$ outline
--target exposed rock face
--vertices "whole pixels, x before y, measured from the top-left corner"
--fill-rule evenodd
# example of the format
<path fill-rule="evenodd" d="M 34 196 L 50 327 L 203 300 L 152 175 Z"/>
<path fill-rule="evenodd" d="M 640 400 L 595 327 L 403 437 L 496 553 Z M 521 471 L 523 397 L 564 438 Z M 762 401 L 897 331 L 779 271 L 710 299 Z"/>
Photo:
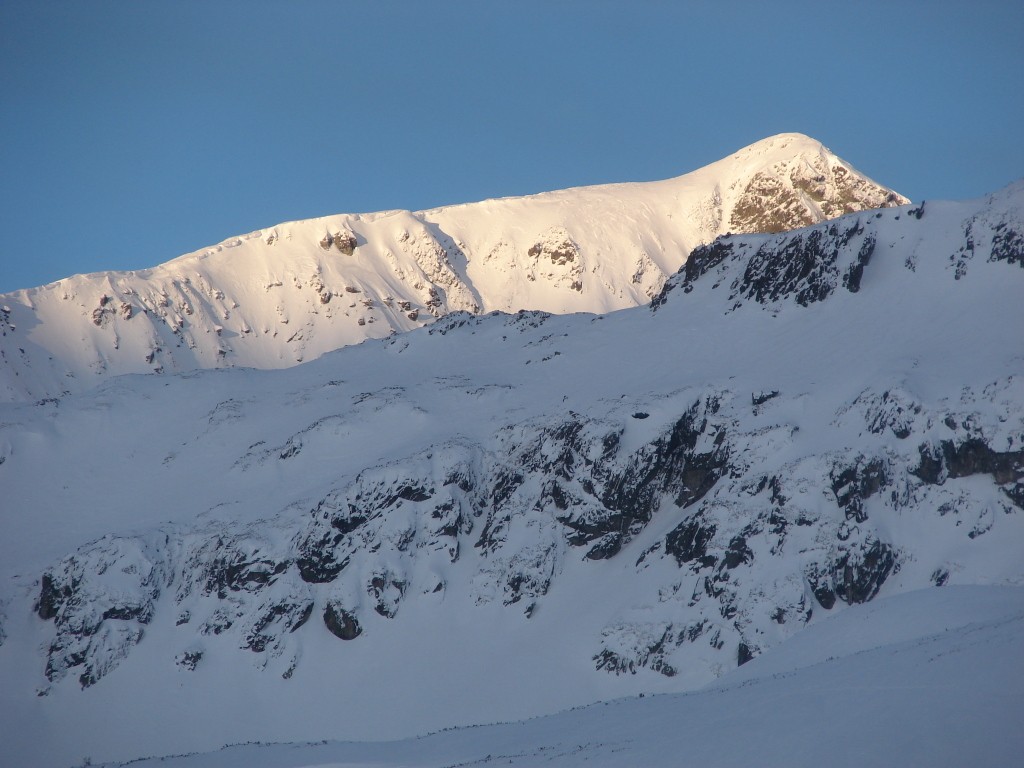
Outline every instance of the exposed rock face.
<path fill-rule="evenodd" d="M 1002 261 L 1024 267 L 1024 237 L 1019 230 L 1012 228 L 1005 222 L 1000 222 L 995 225 L 995 234 L 992 240 L 991 252 L 989 260 L 994 261 Z"/>
<path fill-rule="evenodd" d="M 863 274 L 875 249 L 875 238 L 866 228 L 860 218 L 848 218 L 830 225 L 799 232 L 780 240 L 768 240 L 750 254 L 751 241 L 739 243 L 728 238 L 721 238 L 710 245 L 697 248 L 675 278 L 668 282 L 662 294 L 651 303 L 656 310 L 664 302 L 668 292 L 678 285 L 686 292 L 692 290 L 694 282 L 710 271 L 726 272 L 728 268 L 723 263 L 728 261 L 730 265 L 741 259 L 746 265 L 741 275 L 734 278 L 729 287 L 729 298 L 735 309 L 748 300 L 767 306 L 789 298 L 802 306 L 826 300 L 840 285 L 853 294 L 859 290 Z M 851 242 L 857 246 L 855 252 L 850 248 Z"/>
<path fill-rule="evenodd" d="M 342 253 L 349 256 L 353 255 L 354 251 L 357 246 L 357 239 L 355 235 L 349 231 L 340 231 L 334 234 L 333 241 L 334 246 Z"/>
<path fill-rule="evenodd" d="M 611 459 L 620 459 L 618 448 L 621 430 L 608 432 L 599 438 L 600 454 L 594 436 L 582 444 L 578 439 L 588 431 L 580 421 L 572 421 L 548 433 L 553 440 L 520 457 L 520 466 L 537 471 L 548 479 L 539 502 L 542 508 L 550 508 L 560 522 L 572 531 L 568 539 L 571 545 L 588 547 L 585 557 L 595 560 L 611 557 L 649 523 L 667 495 L 673 498 L 677 507 L 684 508 L 700 500 L 714 485 L 725 471 L 728 453 L 724 445 L 724 427 L 709 424 L 708 417 L 713 417 L 719 406 L 717 398 L 712 397 L 704 402 L 698 401 L 679 418 L 668 434 L 658 439 L 620 466 L 611 466 Z M 551 442 L 561 447 L 555 460 L 544 461 L 538 454 L 541 447 L 550 449 Z"/>
<path fill-rule="evenodd" d="M 996 518 L 1020 509 L 1024 451 L 995 449 L 986 427 L 960 409 L 906 406 L 905 394 L 865 392 L 836 416 L 843 423 L 856 423 L 877 441 L 852 459 L 839 453 L 808 457 L 781 466 L 769 460 L 773 447 L 793 441 L 791 430 L 765 414 L 750 423 L 750 396 L 721 389 L 696 396 L 652 441 L 628 451 L 622 447 L 623 424 L 569 414 L 561 423 L 509 426 L 491 447 L 454 443 L 436 445 L 429 458 L 413 457 L 364 472 L 325 496 L 303 517 L 290 519 L 291 543 L 284 549 L 251 532 L 177 532 L 149 538 L 106 538 L 84 548 L 42 573 L 35 612 L 56 629 L 46 655 L 45 678 L 55 683 L 73 671 L 84 688 L 98 681 L 143 640 L 158 600 L 177 603 L 178 624 L 195 626 L 196 637 L 227 634 L 262 661 L 281 657 L 288 673 L 299 662 L 298 642 L 313 610 L 320 610 L 327 630 L 343 640 L 359 640 L 366 610 L 391 620 L 404 603 L 444 589 L 443 581 L 418 578 L 430 564 L 470 558 L 478 572 L 474 600 L 519 607 L 530 617 L 569 562 L 613 560 L 656 519 L 679 519 L 635 562 L 637 571 L 665 562 L 697 586 L 686 592 L 668 570 L 661 614 L 653 628 L 625 621 L 606 627 L 593 658 L 598 670 L 631 674 L 644 667 L 672 676 L 691 645 L 728 650 L 742 663 L 763 649 L 765 621 L 795 630 L 819 609 L 869 601 L 898 574 L 916 542 L 892 537 L 885 519 L 915 511 L 923 530 L 963 520 L 969 541 L 985 533 Z M 980 486 L 960 481 L 982 476 L 1008 500 L 994 513 L 975 498 Z M 186 647 L 176 661 L 194 670 L 202 655 Z M 788 393 L 780 392 L 758 407 L 784 408 Z M 828 489 L 828 498 L 807 494 L 807 488 Z M 952 429 L 955 437 L 936 441 L 931 436 Z"/>
<path fill-rule="evenodd" d="M 850 294 L 860 291 L 879 248 L 879 238 L 889 239 L 888 228 L 893 227 L 915 237 L 928 217 L 923 204 L 901 217 L 898 212 L 861 212 L 823 225 L 773 237 L 756 238 L 724 236 L 707 245 L 698 247 L 675 275 L 669 278 L 650 306 L 656 310 L 669 300 L 670 293 L 678 287 L 688 294 L 699 285 L 716 289 L 726 285 L 731 311 L 751 302 L 777 309 L 789 301 L 805 307 L 825 300 L 841 288 Z M 1012 188 L 992 198 L 1001 202 L 980 209 L 961 222 L 962 240 L 949 260 L 956 281 L 965 276 L 976 254 L 983 254 L 988 262 L 1020 263 L 1024 241 L 1018 233 L 1024 229 L 1019 212 L 1004 201 L 1013 194 Z M 911 249 L 904 259 L 904 268 L 914 272 L 919 256 L 917 250 Z"/>
<path fill-rule="evenodd" d="M 544 238 L 531 246 L 528 250 L 528 255 L 532 260 L 533 265 L 527 277 L 532 280 L 542 279 L 581 293 L 583 289 L 582 277 L 584 269 L 579 247 L 564 228 L 556 227 L 549 231 Z"/>
<path fill-rule="evenodd" d="M 353 640 L 361 634 L 362 630 L 355 616 L 333 603 L 328 603 L 324 610 L 324 623 L 328 630 L 338 638 L 344 640 Z"/>
<path fill-rule="evenodd" d="M 343 229 L 335 232 L 326 234 L 319 242 L 320 247 L 325 250 L 329 250 L 332 246 L 336 247 L 342 254 L 352 256 L 358 243 L 356 236 L 349 229 Z M 273 238 L 269 240 L 268 244 L 272 244 L 277 238 Z"/>
<path fill-rule="evenodd" d="M 54 622 L 56 634 L 48 647 L 44 674 L 49 681 L 57 681 L 74 670 L 83 689 L 90 686 L 120 662 L 143 637 L 145 628 L 152 618 L 156 600 L 160 597 L 168 579 L 157 545 L 135 539 L 108 538 L 95 543 L 66 558 L 43 575 L 35 611 L 41 619 Z"/>
<path fill-rule="evenodd" d="M 845 214 L 864 210 L 906 204 L 908 200 L 890 190 L 886 190 L 853 173 L 846 167 L 831 161 L 827 156 L 820 155 L 800 163 L 780 163 L 771 169 L 757 173 L 746 184 L 730 216 L 730 230 L 741 233 L 776 233 L 791 230 Z"/>
<path fill-rule="evenodd" d="M 921 445 L 921 462 L 914 473 L 925 482 L 933 484 L 943 484 L 947 479 L 966 477 L 979 474 L 989 474 L 998 485 L 1017 483 L 1024 475 L 1024 449 L 1015 451 L 995 451 L 979 437 L 965 437 L 959 441 L 943 440 L 936 445 Z"/>

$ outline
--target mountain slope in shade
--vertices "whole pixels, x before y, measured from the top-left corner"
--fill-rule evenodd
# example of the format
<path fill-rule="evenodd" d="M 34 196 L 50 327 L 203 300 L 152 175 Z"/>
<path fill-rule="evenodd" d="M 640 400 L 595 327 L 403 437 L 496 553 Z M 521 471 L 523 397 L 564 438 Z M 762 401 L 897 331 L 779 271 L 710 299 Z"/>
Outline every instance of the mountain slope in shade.
<path fill-rule="evenodd" d="M 798 639 L 722 678 L 717 684 L 693 693 L 619 700 L 523 722 L 453 730 L 406 741 L 235 746 L 210 753 L 139 761 L 138 768 L 332 768 L 463 765 L 664 767 L 681 765 L 812 767 L 822 765 L 859 767 L 864 765 L 999 766 L 1014 764 L 1024 746 L 1018 719 L 1024 703 L 1024 667 L 1019 650 L 1024 642 L 1024 589 L 1001 587 L 949 587 L 899 595 L 846 611 L 806 630 Z"/>
<path fill-rule="evenodd" d="M 605 315 L 451 314 L 428 327 L 347 348 L 290 369 L 200 371 L 181 376 L 127 376 L 61 399 L 0 405 L 0 480 L 4 488 L 0 607 L 0 741 L 41 763 L 213 749 L 229 741 L 395 738 L 452 725 L 525 717 L 631 693 L 691 691 L 798 639 L 806 628 L 863 603 L 931 586 L 1018 585 L 1024 581 L 1024 345 L 1024 183 L 982 199 L 857 213 L 790 233 L 727 237 L 698 249 L 650 305 Z M 171 713 L 174 728 L 149 716 L 155 708 Z"/>
<path fill-rule="evenodd" d="M 453 311 L 601 312 L 647 303 L 695 247 L 727 232 L 771 232 L 791 229 L 848 212 L 908 202 L 903 197 L 871 181 L 810 137 L 785 133 L 757 143 L 703 169 L 667 181 L 597 186 L 420 211 L 341 215 L 284 224 L 231 239 L 144 271 L 82 275 L 0 297 L 0 398 L 33 400 L 88 388 L 110 375 L 241 366 L 274 368 L 290 366 L 339 347 L 415 328 Z"/>

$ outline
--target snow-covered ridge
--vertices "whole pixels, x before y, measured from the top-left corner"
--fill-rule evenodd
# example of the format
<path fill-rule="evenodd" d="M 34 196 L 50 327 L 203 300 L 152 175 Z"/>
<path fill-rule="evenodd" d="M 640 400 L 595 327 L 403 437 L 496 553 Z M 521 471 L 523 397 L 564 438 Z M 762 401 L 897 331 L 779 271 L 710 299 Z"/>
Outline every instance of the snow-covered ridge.
<path fill-rule="evenodd" d="M 127 376 L 61 399 L 0 405 L 0 477 L 8 500 L 0 557 L 6 582 L 0 595 L 0 675 L 5 681 L 0 742 L 115 757 L 214 748 L 228 741 L 394 737 L 448 725 L 529 716 L 613 696 L 692 689 L 791 641 L 809 625 L 874 599 L 939 585 L 1024 584 L 1024 345 L 1024 187 L 1017 185 L 982 200 L 860 212 L 785 234 L 732 236 L 700 248 L 650 307 L 598 315 L 452 313 L 426 328 L 343 349 L 287 371 L 221 370 L 162 377 Z M 175 711 L 175 729 L 149 722 L 153 696 Z"/>
<path fill-rule="evenodd" d="M 666 181 L 597 186 L 427 210 L 340 215 L 287 223 L 234 238 L 144 271 L 82 275 L 0 297 L 0 400 L 33 400 L 85 389 L 112 375 L 233 367 L 281 368 L 310 360 L 339 347 L 419 327 L 451 311 L 603 312 L 647 303 L 694 248 L 728 232 L 771 232 L 792 229 L 852 211 L 906 203 L 906 199 L 865 177 L 813 139 L 797 134 L 783 134 L 757 143 L 698 171 Z"/>

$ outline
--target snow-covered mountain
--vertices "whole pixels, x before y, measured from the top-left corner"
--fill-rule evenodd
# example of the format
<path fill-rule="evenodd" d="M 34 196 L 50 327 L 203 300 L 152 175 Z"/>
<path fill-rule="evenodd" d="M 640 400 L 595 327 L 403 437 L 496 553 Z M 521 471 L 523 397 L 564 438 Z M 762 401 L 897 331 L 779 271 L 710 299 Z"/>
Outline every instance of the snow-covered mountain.
<path fill-rule="evenodd" d="M 233 238 L 142 272 L 82 274 L 42 287 L 0 296 L 0 399 L 39 399 L 88 388 L 110 375 L 241 366 L 276 369 L 307 361 L 342 346 L 418 327 L 452 311 L 602 312 L 647 303 L 694 248 L 728 232 L 773 232 L 791 229 L 849 212 L 908 202 L 905 198 L 871 181 L 810 137 L 785 133 L 757 143 L 703 169 L 667 181 L 598 186 L 414 212 L 404 211 L 341 215 L 289 223 Z"/>
<path fill-rule="evenodd" d="M 0 741 L 20 761 L 43 765 L 210 749 L 235 741 L 395 738 L 445 726 L 526 717 L 635 692 L 678 692 L 703 686 L 855 605 L 928 587 L 976 585 L 1020 587 L 1024 578 L 1024 189 L 1023 182 L 976 202 L 939 202 L 857 213 L 789 233 L 724 237 L 697 249 L 649 305 L 601 315 L 453 313 L 424 328 L 340 350 L 284 370 L 206 370 L 179 376 L 123 376 L 79 394 L 0 406 L 0 480 L 4 493 L 0 613 Z M 1020 682 L 1010 676 L 996 694 L 1020 701 Z"/>

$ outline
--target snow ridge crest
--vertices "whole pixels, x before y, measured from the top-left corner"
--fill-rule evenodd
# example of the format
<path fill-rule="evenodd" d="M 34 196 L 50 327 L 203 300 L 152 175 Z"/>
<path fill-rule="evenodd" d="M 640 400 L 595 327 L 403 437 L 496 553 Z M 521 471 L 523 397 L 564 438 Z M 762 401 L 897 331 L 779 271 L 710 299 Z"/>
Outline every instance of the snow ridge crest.
<path fill-rule="evenodd" d="M 82 275 L 4 296 L 0 318 L 0 401 L 36 400 L 90 388 L 108 377 L 128 373 L 168 373 L 231 367 L 282 368 L 311 360 L 339 347 L 414 329 L 453 311 L 604 312 L 648 303 L 694 248 L 728 232 L 773 232 L 792 229 L 855 211 L 906 203 L 905 198 L 865 177 L 814 140 L 798 134 L 782 134 L 757 143 L 700 170 L 665 181 L 597 186 L 427 210 L 340 215 L 288 223 L 231 239 L 144 271 Z"/>

